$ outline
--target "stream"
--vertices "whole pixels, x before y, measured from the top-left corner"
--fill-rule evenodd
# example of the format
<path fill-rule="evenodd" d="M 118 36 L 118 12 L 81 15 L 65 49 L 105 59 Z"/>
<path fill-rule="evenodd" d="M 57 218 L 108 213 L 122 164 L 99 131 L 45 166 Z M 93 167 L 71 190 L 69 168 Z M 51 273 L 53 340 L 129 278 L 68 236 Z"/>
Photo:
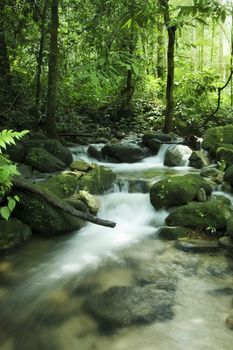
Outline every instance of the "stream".
<path fill-rule="evenodd" d="M 98 216 L 116 222 L 117 226 L 113 229 L 95 225 L 89 223 L 79 231 L 66 236 L 47 239 L 36 237 L 20 249 L 0 258 L 0 350 L 169 350 L 232 350 L 233 332 L 226 327 L 225 320 L 232 306 L 233 286 L 233 260 L 224 252 L 194 254 L 177 250 L 172 241 L 163 241 L 157 238 L 158 228 L 163 225 L 168 212 L 164 210 L 157 211 L 151 206 L 148 191 L 149 184 L 158 181 L 168 175 L 175 174 L 184 174 L 198 171 L 187 166 L 187 156 L 183 166 L 171 168 L 163 166 L 164 155 L 169 145 L 163 145 L 157 156 L 149 157 L 139 163 L 127 164 L 103 163 L 117 174 L 114 192 L 99 196 L 101 206 Z M 173 317 L 165 321 L 159 321 L 114 329 L 110 332 L 106 329 L 101 328 L 95 318 L 89 314 L 83 306 L 93 293 L 101 293 L 112 287 L 133 286 L 145 279 L 160 275 L 175 280 L 176 290 L 173 307 Z M 88 157 L 85 146 L 71 148 L 75 159 L 83 159 L 90 162 L 101 163 Z"/>

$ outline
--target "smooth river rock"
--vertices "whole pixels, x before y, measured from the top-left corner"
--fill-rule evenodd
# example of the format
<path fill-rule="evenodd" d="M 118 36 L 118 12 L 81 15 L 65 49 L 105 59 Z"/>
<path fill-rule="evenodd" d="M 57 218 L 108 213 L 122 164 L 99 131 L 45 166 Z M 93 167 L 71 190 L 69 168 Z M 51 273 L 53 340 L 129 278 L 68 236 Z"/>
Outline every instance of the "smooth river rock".
<path fill-rule="evenodd" d="M 161 288 L 156 284 L 149 284 L 145 286 L 112 287 L 102 293 L 91 296 L 86 305 L 87 310 L 95 317 L 99 320 L 100 324 L 106 328 L 120 327 L 129 326 L 135 324 L 142 324 L 151 323 L 155 321 L 163 321 L 171 319 L 173 315 L 172 308 L 174 297 L 174 291 L 167 291 Z"/>

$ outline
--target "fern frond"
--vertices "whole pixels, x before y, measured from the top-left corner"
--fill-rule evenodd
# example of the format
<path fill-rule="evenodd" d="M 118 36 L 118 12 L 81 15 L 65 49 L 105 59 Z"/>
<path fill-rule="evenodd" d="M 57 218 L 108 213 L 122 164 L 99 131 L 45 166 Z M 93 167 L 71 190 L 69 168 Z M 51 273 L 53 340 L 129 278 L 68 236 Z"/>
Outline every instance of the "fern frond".
<path fill-rule="evenodd" d="M 2 154 L 1 149 L 6 149 L 7 145 L 15 144 L 15 139 L 18 140 L 22 138 L 24 136 L 30 131 L 26 130 L 23 130 L 25 131 L 17 132 L 12 130 L 8 130 L 6 129 L 0 132 L 0 154 L 1 152 Z"/>

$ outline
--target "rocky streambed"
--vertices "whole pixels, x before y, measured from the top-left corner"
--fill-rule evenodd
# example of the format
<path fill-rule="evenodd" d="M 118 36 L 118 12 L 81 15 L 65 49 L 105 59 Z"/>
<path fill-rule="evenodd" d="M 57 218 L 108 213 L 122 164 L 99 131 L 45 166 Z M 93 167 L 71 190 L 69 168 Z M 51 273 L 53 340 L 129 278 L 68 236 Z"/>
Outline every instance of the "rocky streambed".
<path fill-rule="evenodd" d="M 61 218 L 54 219 L 54 208 L 47 208 L 37 197 L 37 202 L 29 197 L 22 201 L 19 213 L 26 210 L 32 213 L 26 216 L 27 223 L 38 234 L 19 250 L 7 252 L 0 260 L 1 345 L 3 350 L 66 349 L 142 349 L 178 349 L 212 349 L 232 349 L 232 323 L 233 315 L 231 311 L 233 292 L 232 228 L 231 162 L 218 150 L 233 142 L 226 129 L 212 130 L 218 143 L 214 150 L 212 138 L 210 151 L 207 140 L 213 136 L 209 131 L 203 143 L 209 153 L 180 147 L 176 162 L 177 146 L 162 136 L 164 144 L 158 146 L 158 136 L 145 138 L 143 147 L 140 143 L 123 141 L 119 153 L 115 148 L 92 145 L 87 154 L 87 147 L 73 147 L 74 159 L 79 160 L 67 170 L 36 184 L 42 190 L 71 205 L 96 213 L 96 209 L 80 197 L 74 197 L 74 192 L 85 191 L 95 196 L 99 204 L 98 216 L 118 223 L 114 229 L 90 224 L 73 227 L 74 232 L 66 235 L 60 233 L 71 231 L 70 226 L 62 231 Z M 210 163 L 216 158 L 224 168 L 219 169 Z M 164 164 L 168 153 L 171 161 L 169 167 Z M 135 159 L 135 148 L 138 155 L 147 154 L 140 159 Z M 40 221 L 34 220 L 35 207 Z M 103 187 L 107 182 L 110 177 L 109 188 Z M 133 157 L 133 162 L 125 157 L 130 147 L 127 157 Z M 57 226 L 57 235 L 53 236 L 54 231 Z M 45 232 L 47 237 L 40 235 Z"/>

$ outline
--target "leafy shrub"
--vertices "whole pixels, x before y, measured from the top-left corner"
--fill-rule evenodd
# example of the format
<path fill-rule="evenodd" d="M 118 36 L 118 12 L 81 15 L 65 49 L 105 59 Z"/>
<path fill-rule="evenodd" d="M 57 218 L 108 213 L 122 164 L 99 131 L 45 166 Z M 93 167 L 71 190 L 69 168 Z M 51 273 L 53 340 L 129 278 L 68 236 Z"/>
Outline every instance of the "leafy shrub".
<path fill-rule="evenodd" d="M 0 214 L 4 219 L 8 220 L 15 206 L 17 201 L 19 200 L 17 196 L 7 196 L 8 191 L 12 188 L 12 177 L 19 174 L 17 170 L 16 165 L 11 162 L 2 152 L 3 149 L 6 149 L 7 145 L 15 144 L 15 140 L 18 140 L 29 132 L 25 130 L 21 132 L 17 132 L 10 130 L 3 130 L 0 134 Z M 1 203 L 6 203 L 6 205 L 1 205 Z"/>

